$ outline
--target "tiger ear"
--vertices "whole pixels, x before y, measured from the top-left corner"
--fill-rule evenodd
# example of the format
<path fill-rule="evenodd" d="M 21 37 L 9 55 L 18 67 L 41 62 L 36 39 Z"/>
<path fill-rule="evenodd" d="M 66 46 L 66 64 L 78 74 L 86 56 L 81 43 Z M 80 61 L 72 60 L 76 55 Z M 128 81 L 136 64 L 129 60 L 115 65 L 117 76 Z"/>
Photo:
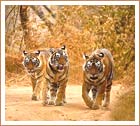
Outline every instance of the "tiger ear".
<path fill-rule="evenodd" d="M 49 51 L 52 55 L 55 51 L 55 49 L 54 48 L 50 48 Z"/>
<path fill-rule="evenodd" d="M 83 53 L 83 59 L 85 60 L 89 59 L 89 56 L 85 53 Z"/>
<path fill-rule="evenodd" d="M 24 49 L 23 54 L 25 56 L 28 54 Z"/>
<path fill-rule="evenodd" d="M 101 52 L 101 53 L 96 54 L 101 58 L 105 57 L 104 56 L 104 53 Z"/>
<path fill-rule="evenodd" d="M 38 51 L 35 51 L 35 53 L 38 57 L 40 53 L 40 50 L 36 50 Z"/>
<path fill-rule="evenodd" d="M 67 49 L 66 48 L 66 46 L 64 45 L 60 48 L 63 50 Z"/>

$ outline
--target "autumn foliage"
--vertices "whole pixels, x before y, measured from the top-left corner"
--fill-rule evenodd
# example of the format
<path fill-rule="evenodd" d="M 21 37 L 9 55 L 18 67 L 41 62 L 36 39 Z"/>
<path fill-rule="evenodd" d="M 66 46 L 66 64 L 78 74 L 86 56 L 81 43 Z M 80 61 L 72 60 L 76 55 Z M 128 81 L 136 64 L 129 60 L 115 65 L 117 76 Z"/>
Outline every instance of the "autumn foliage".
<path fill-rule="evenodd" d="M 115 67 L 115 80 L 121 79 L 125 80 L 125 79 L 129 78 L 130 84 L 134 83 L 134 75 L 135 43 L 135 9 L 133 5 L 129 6 L 113 6 L 92 6 L 6 6 L 6 69 L 7 73 L 26 74 L 22 66 L 22 50 L 34 50 L 47 48 L 54 47 L 59 47 L 65 44 L 67 48 L 69 56 L 70 62 L 69 84 L 82 84 L 82 66 L 84 62 L 82 55 L 84 52 L 90 54 L 94 50 L 98 48 L 106 48 L 110 50 L 113 55 L 114 59 Z M 45 8 L 47 7 L 50 11 Z"/>

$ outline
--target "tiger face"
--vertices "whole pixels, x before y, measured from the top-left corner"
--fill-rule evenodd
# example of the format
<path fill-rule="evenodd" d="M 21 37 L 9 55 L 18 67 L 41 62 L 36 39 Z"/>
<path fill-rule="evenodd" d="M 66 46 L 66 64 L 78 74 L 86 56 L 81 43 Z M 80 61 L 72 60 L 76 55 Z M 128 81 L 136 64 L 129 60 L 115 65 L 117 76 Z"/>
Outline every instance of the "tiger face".
<path fill-rule="evenodd" d="M 65 46 L 62 47 L 58 49 L 50 49 L 51 55 L 49 64 L 53 70 L 60 72 L 62 72 L 65 68 L 66 67 L 68 66 L 68 56 Z"/>
<path fill-rule="evenodd" d="M 28 53 L 25 51 L 23 51 L 24 58 L 23 63 L 24 67 L 25 67 L 28 73 L 34 73 L 40 65 L 40 58 L 39 60 L 40 51 L 39 51 Z"/>
<path fill-rule="evenodd" d="M 97 56 L 94 55 L 88 56 L 84 54 L 84 58 L 86 61 L 83 67 L 84 71 L 85 71 L 88 78 L 92 80 L 94 80 L 98 79 L 99 76 L 103 73 L 104 69 L 104 65 L 101 60 L 104 56 L 104 54 L 101 54 Z"/>

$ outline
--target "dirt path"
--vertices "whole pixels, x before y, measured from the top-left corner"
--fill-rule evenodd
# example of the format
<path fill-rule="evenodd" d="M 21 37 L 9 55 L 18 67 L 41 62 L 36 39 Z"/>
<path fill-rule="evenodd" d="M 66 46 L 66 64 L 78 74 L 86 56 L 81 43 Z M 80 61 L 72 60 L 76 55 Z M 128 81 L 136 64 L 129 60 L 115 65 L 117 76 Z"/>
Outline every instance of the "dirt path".
<path fill-rule="evenodd" d="M 42 106 L 41 101 L 32 101 L 31 98 L 32 90 L 31 92 L 31 87 L 23 86 L 19 87 L 19 86 L 6 87 L 6 121 L 19 121 L 17 120 L 23 121 L 27 121 L 31 120 L 35 121 L 45 121 L 50 120 L 48 121 L 57 120 L 55 121 L 62 120 L 72 120 L 72 121 L 76 120 L 80 121 L 85 120 L 91 121 L 104 120 L 111 120 L 109 116 L 109 114 L 111 110 L 111 106 L 110 105 L 110 110 L 100 110 L 102 109 L 96 110 L 90 110 L 85 104 L 81 96 L 81 86 L 75 86 L 71 85 L 67 87 L 67 101 L 68 103 L 63 106 L 49 106 L 49 105 L 44 107 Z M 112 87 L 111 100 L 111 105 L 116 98 L 119 92 L 120 86 L 121 85 L 115 85 Z"/>

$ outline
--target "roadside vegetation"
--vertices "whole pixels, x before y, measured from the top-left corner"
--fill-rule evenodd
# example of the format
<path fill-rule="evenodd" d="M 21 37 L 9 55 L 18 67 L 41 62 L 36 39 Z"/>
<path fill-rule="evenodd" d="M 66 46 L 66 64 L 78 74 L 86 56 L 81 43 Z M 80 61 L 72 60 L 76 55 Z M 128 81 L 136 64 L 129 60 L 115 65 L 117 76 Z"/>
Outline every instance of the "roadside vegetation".
<path fill-rule="evenodd" d="M 122 85 L 126 89 L 134 89 L 132 90 L 128 90 L 128 92 L 123 93 L 123 90 L 115 104 L 111 115 L 113 120 L 134 120 L 134 107 L 135 95 L 134 90 L 135 85 L 134 81 L 135 75 L 135 9 L 133 5 L 123 6 L 83 6 L 13 6 L 9 5 L 11 6 L 6 6 L 6 59 L 6 85 L 10 86 L 16 82 L 18 85 L 19 79 L 22 83 L 23 80 L 27 79 L 26 73 L 22 65 L 22 50 L 34 50 L 47 48 L 54 47 L 60 47 L 65 44 L 67 48 L 69 56 L 70 62 L 69 84 L 78 85 L 82 85 L 82 66 L 84 62 L 82 55 L 84 52 L 90 54 L 94 50 L 98 48 L 106 48 L 110 50 L 114 58 L 115 69 L 115 73 L 114 82 Z M 13 77 L 17 81 L 13 82 Z"/>

